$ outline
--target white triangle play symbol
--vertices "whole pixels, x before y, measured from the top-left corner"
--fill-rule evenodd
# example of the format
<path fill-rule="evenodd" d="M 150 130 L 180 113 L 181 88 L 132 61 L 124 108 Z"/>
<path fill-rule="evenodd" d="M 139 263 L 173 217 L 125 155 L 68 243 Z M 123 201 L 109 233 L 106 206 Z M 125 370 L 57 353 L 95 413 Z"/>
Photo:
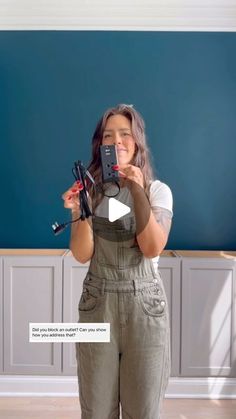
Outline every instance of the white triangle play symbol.
<path fill-rule="evenodd" d="M 108 216 L 109 214 L 109 221 L 112 222 L 118 219 L 127 214 L 131 211 L 130 207 L 122 203 L 114 198 L 110 198 L 109 201 Z"/>

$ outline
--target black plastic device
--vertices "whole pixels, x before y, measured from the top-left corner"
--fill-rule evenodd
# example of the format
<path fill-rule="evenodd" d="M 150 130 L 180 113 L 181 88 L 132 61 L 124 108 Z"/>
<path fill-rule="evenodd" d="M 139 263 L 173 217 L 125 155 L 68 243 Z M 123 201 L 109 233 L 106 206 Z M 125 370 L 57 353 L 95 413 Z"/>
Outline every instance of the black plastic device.
<path fill-rule="evenodd" d="M 100 152 L 102 167 L 102 171 L 103 183 L 110 182 L 114 182 L 119 180 L 119 173 L 118 171 L 113 169 L 112 167 L 118 164 L 117 159 L 116 146 L 114 145 L 101 145 L 100 148 Z"/>

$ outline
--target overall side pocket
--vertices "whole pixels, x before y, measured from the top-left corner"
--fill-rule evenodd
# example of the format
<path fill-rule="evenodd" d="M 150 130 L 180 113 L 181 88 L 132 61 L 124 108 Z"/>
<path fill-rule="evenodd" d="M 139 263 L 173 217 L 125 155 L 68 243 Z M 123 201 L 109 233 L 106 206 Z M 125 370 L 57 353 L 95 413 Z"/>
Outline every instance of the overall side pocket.
<path fill-rule="evenodd" d="M 103 297 L 100 290 L 96 287 L 92 285 L 88 284 L 84 284 L 82 292 L 78 306 L 78 311 L 82 313 L 91 313 L 97 310 L 99 307 L 102 301 L 102 297 Z"/>
<path fill-rule="evenodd" d="M 153 287 L 147 288 L 143 290 L 139 293 L 139 299 L 141 307 L 144 313 L 149 316 L 160 317 L 164 316 L 166 313 L 166 298 L 164 294 L 162 292 L 158 285 L 154 285 Z"/>

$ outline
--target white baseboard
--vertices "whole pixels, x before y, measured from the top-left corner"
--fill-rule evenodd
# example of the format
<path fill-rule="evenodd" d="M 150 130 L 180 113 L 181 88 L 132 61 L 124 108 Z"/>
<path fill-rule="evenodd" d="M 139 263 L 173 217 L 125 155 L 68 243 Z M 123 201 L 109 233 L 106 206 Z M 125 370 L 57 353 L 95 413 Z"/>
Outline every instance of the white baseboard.
<path fill-rule="evenodd" d="M 195 398 L 218 399 L 236 399 L 236 378 L 214 377 L 189 378 L 179 377 L 171 377 L 166 394 L 166 398 Z"/>
<path fill-rule="evenodd" d="M 45 376 L 1 375 L 0 378 L 0 397 L 40 397 L 44 396 L 59 397 L 78 397 L 78 384 L 77 377 L 73 376 Z M 236 399 L 236 378 L 211 377 L 205 378 L 189 378 L 171 377 L 169 383 L 166 394 L 166 398 L 195 398 L 218 399 Z"/>
<path fill-rule="evenodd" d="M 78 396 L 78 384 L 77 377 L 73 376 L 46 376 L 12 375 L 0 375 L 0 397 L 4 397 L 9 396 L 15 397 L 19 396 L 24 397 L 24 396 L 31 397 L 43 396 L 62 397 L 73 397 Z"/>

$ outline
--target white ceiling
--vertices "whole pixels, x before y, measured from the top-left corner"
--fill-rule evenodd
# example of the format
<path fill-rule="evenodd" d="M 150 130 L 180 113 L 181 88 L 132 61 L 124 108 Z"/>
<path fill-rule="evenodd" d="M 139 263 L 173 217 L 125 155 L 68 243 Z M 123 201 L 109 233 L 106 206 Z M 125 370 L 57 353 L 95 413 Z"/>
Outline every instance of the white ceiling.
<path fill-rule="evenodd" d="M 35 29 L 64 30 L 126 30 L 159 31 L 236 31 L 236 0 L 121 0 L 117 1 L 111 0 L 0 0 L 0 30 L 12 30 L 16 29 L 21 30 Z"/>

